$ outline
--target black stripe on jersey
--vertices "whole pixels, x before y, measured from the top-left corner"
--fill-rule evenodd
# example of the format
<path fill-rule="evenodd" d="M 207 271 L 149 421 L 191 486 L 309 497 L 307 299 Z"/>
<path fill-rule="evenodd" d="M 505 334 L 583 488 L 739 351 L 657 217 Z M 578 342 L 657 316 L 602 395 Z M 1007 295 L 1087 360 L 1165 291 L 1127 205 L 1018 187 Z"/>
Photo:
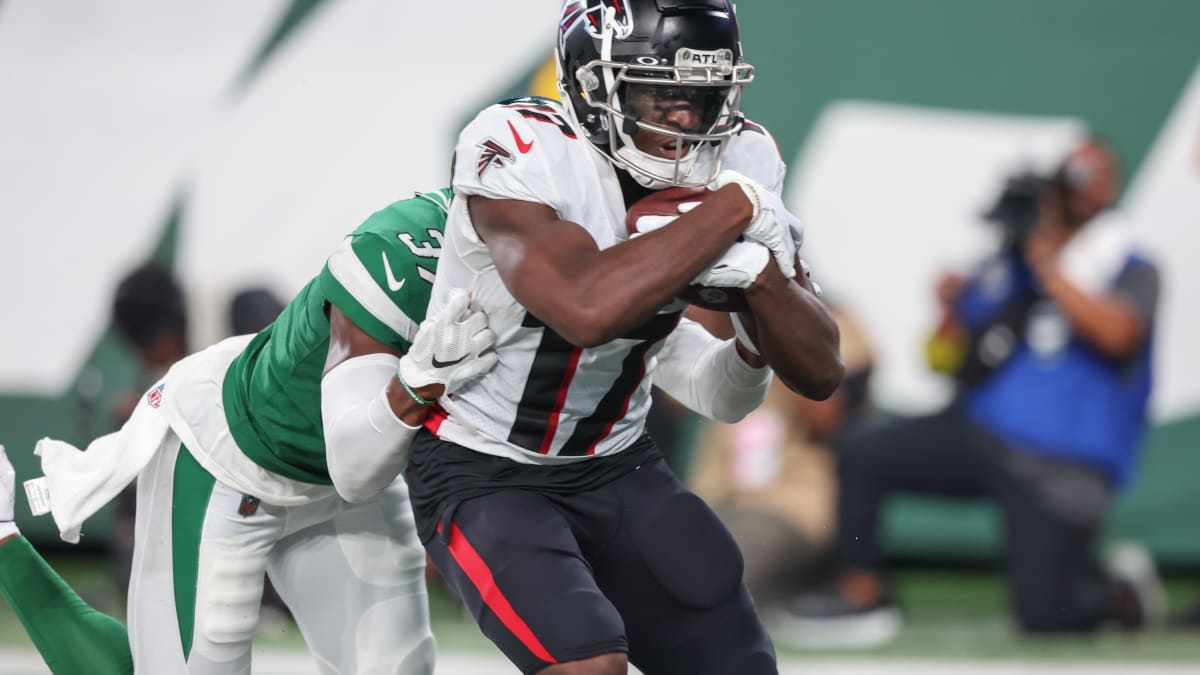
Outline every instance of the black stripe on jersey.
<path fill-rule="evenodd" d="M 609 434 L 612 427 L 627 411 L 630 399 L 645 375 L 647 353 L 654 345 L 667 337 L 678 324 L 682 313 L 658 314 L 623 338 L 641 341 L 630 350 L 623 362 L 621 372 L 590 416 L 579 421 L 570 437 L 559 454 L 566 456 L 580 456 L 592 453 L 596 444 Z"/>
<path fill-rule="evenodd" d="M 547 445 L 547 436 L 551 434 L 551 421 L 556 411 L 560 390 L 570 382 L 565 380 L 571 375 L 571 362 L 578 359 L 575 352 L 580 349 L 571 344 L 531 314 L 527 313 L 521 324 L 523 328 L 543 328 L 543 334 L 533 361 L 508 439 L 510 443 L 534 452 L 543 452 L 543 446 Z"/>

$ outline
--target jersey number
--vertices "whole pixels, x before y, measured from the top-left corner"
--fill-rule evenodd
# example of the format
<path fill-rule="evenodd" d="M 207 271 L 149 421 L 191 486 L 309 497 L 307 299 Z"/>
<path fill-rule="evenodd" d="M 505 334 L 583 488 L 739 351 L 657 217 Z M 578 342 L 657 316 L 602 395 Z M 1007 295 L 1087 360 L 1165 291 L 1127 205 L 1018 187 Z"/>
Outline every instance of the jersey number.
<path fill-rule="evenodd" d="M 560 416 L 584 349 L 572 345 L 531 314 L 526 314 L 522 326 L 526 328 L 542 328 L 543 332 L 509 436 L 508 441 L 527 450 L 546 454 L 550 451 L 558 428 Z M 647 354 L 653 346 L 668 336 L 678 324 L 681 313 L 659 314 L 623 338 L 638 341 L 625 357 L 620 372 L 591 415 L 580 419 L 559 454 L 565 456 L 592 455 L 597 444 L 610 433 L 613 426 L 626 412 L 631 398 L 645 375 Z"/>
<path fill-rule="evenodd" d="M 426 230 L 429 240 L 425 242 L 418 244 L 411 233 L 403 232 L 397 235 L 398 240 L 405 244 L 411 253 L 418 258 L 435 259 L 440 257 L 443 240 L 443 233 L 439 230 L 431 228 Z M 417 271 L 420 278 L 431 284 L 435 281 L 435 273 L 420 265 L 416 265 Z"/>
<path fill-rule="evenodd" d="M 562 133 L 569 138 L 573 139 L 578 138 L 572 128 L 553 106 L 536 97 L 523 97 L 506 101 L 503 105 L 516 111 L 525 118 L 557 126 Z"/>

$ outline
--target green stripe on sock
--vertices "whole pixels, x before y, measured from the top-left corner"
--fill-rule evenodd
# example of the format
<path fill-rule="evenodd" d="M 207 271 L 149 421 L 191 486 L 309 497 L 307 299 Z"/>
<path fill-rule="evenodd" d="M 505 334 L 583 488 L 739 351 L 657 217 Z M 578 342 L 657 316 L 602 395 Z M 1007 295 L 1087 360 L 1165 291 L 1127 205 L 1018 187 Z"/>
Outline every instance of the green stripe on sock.
<path fill-rule="evenodd" d="M 195 619 L 195 608 L 201 534 L 215 479 L 200 466 L 186 448 L 181 445 L 175 466 L 172 505 L 172 552 L 174 587 L 177 618 L 185 660 L 190 655 Z"/>

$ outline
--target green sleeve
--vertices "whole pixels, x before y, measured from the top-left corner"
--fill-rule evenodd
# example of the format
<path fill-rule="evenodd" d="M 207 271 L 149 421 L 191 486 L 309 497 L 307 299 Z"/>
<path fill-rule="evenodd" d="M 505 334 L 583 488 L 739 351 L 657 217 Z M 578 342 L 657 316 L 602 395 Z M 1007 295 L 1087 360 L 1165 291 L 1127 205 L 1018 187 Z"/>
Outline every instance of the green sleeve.
<path fill-rule="evenodd" d="M 420 323 L 425 318 L 442 245 L 447 210 L 452 196 L 448 190 L 441 190 L 394 203 L 374 213 L 331 255 L 319 279 L 320 289 L 326 299 L 372 338 L 403 350 L 408 349 Z"/>
<path fill-rule="evenodd" d="M 321 290 L 330 303 L 341 311 L 362 330 L 378 341 L 406 350 L 410 344 L 429 304 L 436 258 L 425 259 L 413 254 L 405 243 L 397 238 L 394 242 L 373 233 L 354 234 L 330 258 L 320 276 Z M 420 252 L 424 251 L 419 242 L 413 245 Z"/>
<path fill-rule="evenodd" d="M 53 674 L 58 675 L 93 675 L 97 673 L 120 675 L 132 675 L 134 671 L 127 630 L 121 622 L 90 607 L 75 592 L 46 562 L 24 537 L 18 536 L 0 545 L 0 589 Z"/>

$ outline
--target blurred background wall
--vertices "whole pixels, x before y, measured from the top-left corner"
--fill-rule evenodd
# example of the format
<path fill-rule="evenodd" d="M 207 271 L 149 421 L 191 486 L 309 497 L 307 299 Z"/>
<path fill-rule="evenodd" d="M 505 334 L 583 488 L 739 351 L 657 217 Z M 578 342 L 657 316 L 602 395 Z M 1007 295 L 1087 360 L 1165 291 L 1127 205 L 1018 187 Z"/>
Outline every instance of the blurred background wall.
<path fill-rule="evenodd" d="M 0 280 L 6 312 L 0 343 L 0 436 L 23 477 L 38 472 L 29 450 L 45 434 L 82 443 L 107 429 L 111 395 L 133 381 L 130 356 L 110 334 L 109 309 L 113 287 L 125 271 L 151 258 L 175 266 L 189 296 L 193 347 L 206 346 L 227 333 L 226 307 L 237 289 L 261 285 L 289 297 L 316 271 L 342 235 L 387 202 L 447 183 L 453 135 L 477 108 L 511 93 L 548 92 L 547 62 L 558 1 L 420 3 L 389 0 L 260 0 L 256 1 L 110 0 L 63 2 L 0 0 Z M 967 265 L 989 249 L 992 234 L 980 219 L 1007 174 L 1025 167 L 1047 168 L 1089 127 L 1108 137 L 1122 154 L 1128 179 L 1121 210 L 1163 267 L 1164 293 L 1158 339 L 1156 422 L 1141 470 L 1113 525 L 1116 535 L 1135 533 L 1165 562 L 1200 567 L 1200 541 L 1193 536 L 1200 495 L 1191 484 L 1200 464 L 1200 315 L 1190 309 L 1200 294 L 1200 179 L 1200 4 L 1191 0 L 1013 0 L 963 3 L 957 0 L 746 0 L 740 5 L 746 58 L 759 68 L 743 109 L 773 131 L 791 168 L 787 198 L 808 223 L 808 256 L 827 291 L 862 317 L 878 351 L 875 403 L 894 412 L 930 411 L 949 394 L 921 365 L 922 339 L 936 316 L 931 287 L 939 271 Z M 889 511 L 891 551 L 922 556 L 991 556 L 996 552 L 998 523 L 990 510 L 909 499 Z M 46 541 L 54 537 L 48 520 L 29 521 L 22 530 Z M 108 536 L 103 516 L 85 530 L 94 543 Z"/>

